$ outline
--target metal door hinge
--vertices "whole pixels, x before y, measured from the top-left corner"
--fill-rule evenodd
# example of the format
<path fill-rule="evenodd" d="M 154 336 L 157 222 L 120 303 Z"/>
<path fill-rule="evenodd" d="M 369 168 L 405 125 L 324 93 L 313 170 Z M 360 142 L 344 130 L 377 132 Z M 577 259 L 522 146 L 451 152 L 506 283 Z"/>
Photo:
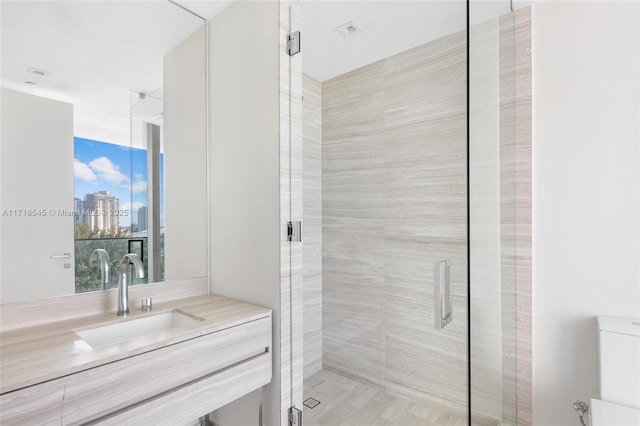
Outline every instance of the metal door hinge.
<path fill-rule="evenodd" d="M 300 36 L 300 31 L 296 31 L 290 34 L 289 35 L 287 41 L 287 47 L 289 56 L 293 56 L 298 53 L 299 53 L 301 49 Z"/>
<path fill-rule="evenodd" d="M 302 411 L 301 411 L 294 406 L 289 409 L 289 425 L 292 426 L 302 426 Z"/>
<path fill-rule="evenodd" d="M 301 240 L 301 221 L 290 221 L 288 222 L 287 223 L 287 241 L 296 242 L 300 242 Z"/>

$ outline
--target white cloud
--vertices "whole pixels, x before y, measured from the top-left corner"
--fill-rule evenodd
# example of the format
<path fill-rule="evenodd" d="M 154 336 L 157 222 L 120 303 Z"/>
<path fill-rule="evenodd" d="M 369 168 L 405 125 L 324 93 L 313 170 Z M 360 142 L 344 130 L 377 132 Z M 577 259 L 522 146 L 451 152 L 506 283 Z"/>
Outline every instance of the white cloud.
<path fill-rule="evenodd" d="M 141 202 L 134 202 L 132 203 L 126 203 L 119 206 L 120 211 L 121 210 L 128 210 L 129 214 L 128 216 L 137 218 L 137 212 L 139 208 L 145 206 L 145 204 Z M 137 219 L 133 221 L 135 222 Z"/>
<path fill-rule="evenodd" d="M 130 226 L 133 221 L 133 223 L 137 222 L 137 210 L 146 204 L 139 202 L 132 202 L 134 203 L 127 202 L 129 203 L 119 204 L 119 210 L 127 210 L 128 214 L 120 216 L 120 226 Z"/>
<path fill-rule="evenodd" d="M 127 203 L 119 205 L 120 210 L 127 210 L 128 214 L 120 217 L 120 224 L 124 226 L 128 226 L 132 223 L 138 223 L 138 210 L 146 204 L 135 201 L 132 203 Z"/>
<path fill-rule="evenodd" d="M 122 183 L 128 182 L 128 177 L 123 174 L 119 171 L 119 167 L 113 163 L 106 157 L 100 157 L 89 162 L 89 167 L 102 179 L 109 183 L 114 185 L 118 185 Z"/>
<path fill-rule="evenodd" d="M 93 182 L 97 180 L 97 178 L 95 174 L 87 164 L 80 161 L 74 158 L 74 176 L 75 178 L 83 180 L 87 182 Z"/>
<path fill-rule="evenodd" d="M 132 183 L 131 188 L 132 192 L 135 194 L 139 193 L 143 193 L 147 191 L 147 181 L 145 180 L 137 180 Z"/>

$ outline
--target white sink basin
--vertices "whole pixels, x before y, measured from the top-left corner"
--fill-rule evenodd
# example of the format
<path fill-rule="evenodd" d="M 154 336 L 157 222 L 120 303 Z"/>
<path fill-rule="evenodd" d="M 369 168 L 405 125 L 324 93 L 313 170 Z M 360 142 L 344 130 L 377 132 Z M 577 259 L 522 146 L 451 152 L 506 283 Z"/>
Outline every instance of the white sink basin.
<path fill-rule="evenodd" d="M 156 334 L 160 334 L 166 331 L 181 328 L 187 328 L 198 324 L 203 319 L 190 316 L 176 310 L 162 313 L 103 326 L 81 330 L 74 330 L 80 337 L 92 347 L 98 347 L 117 343 L 145 336 Z"/>

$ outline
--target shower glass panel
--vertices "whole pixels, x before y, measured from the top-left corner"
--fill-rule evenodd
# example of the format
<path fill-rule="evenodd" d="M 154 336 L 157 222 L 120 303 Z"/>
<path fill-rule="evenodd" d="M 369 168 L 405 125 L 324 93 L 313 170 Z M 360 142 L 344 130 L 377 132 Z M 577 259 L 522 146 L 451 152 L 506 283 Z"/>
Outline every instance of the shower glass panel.
<path fill-rule="evenodd" d="M 302 87 L 302 157 L 303 233 L 301 258 L 292 254 L 292 324 L 296 324 L 296 309 L 302 307 L 303 329 L 298 334 L 291 326 L 292 355 L 291 401 L 304 411 L 304 425 L 435 424 L 468 424 L 467 203 L 467 10 L 466 1 L 363 1 L 333 2 L 309 1 L 291 3 L 291 16 L 301 15 L 302 51 L 291 59 L 291 93 Z M 296 80 L 295 61 L 301 61 L 301 84 Z M 302 262 L 302 274 L 295 274 L 295 261 Z M 292 159 L 292 189 L 297 179 Z M 291 136 L 292 154 L 297 141 Z"/>
<path fill-rule="evenodd" d="M 469 54 L 469 103 L 470 249 L 470 407 L 472 424 L 493 424 L 516 425 L 518 417 L 516 406 L 517 387 L 516 316 L 516 252 L 515 119 L 516 115 L 515 92 L 515 16 L 508 1 L 471 1 L 470 5 Z"/>

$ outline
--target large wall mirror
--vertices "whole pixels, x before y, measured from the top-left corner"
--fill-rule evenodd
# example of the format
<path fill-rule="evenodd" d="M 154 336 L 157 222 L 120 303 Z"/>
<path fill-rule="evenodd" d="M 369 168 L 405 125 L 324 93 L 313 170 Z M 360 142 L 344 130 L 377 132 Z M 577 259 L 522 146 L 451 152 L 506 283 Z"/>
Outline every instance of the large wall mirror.
<path fill-rule="evenodd" d="M 205 21 L 170 1 L 1 1 L 0 186 L 1 241 L 0 262 L 0 303 L 6 303 L 117 287 L 117 268 L 124 254 L 135 253 L 142 259 L 147 274 L 132 285 L 207 276 L 207 183 L 206 44 Z"/>

